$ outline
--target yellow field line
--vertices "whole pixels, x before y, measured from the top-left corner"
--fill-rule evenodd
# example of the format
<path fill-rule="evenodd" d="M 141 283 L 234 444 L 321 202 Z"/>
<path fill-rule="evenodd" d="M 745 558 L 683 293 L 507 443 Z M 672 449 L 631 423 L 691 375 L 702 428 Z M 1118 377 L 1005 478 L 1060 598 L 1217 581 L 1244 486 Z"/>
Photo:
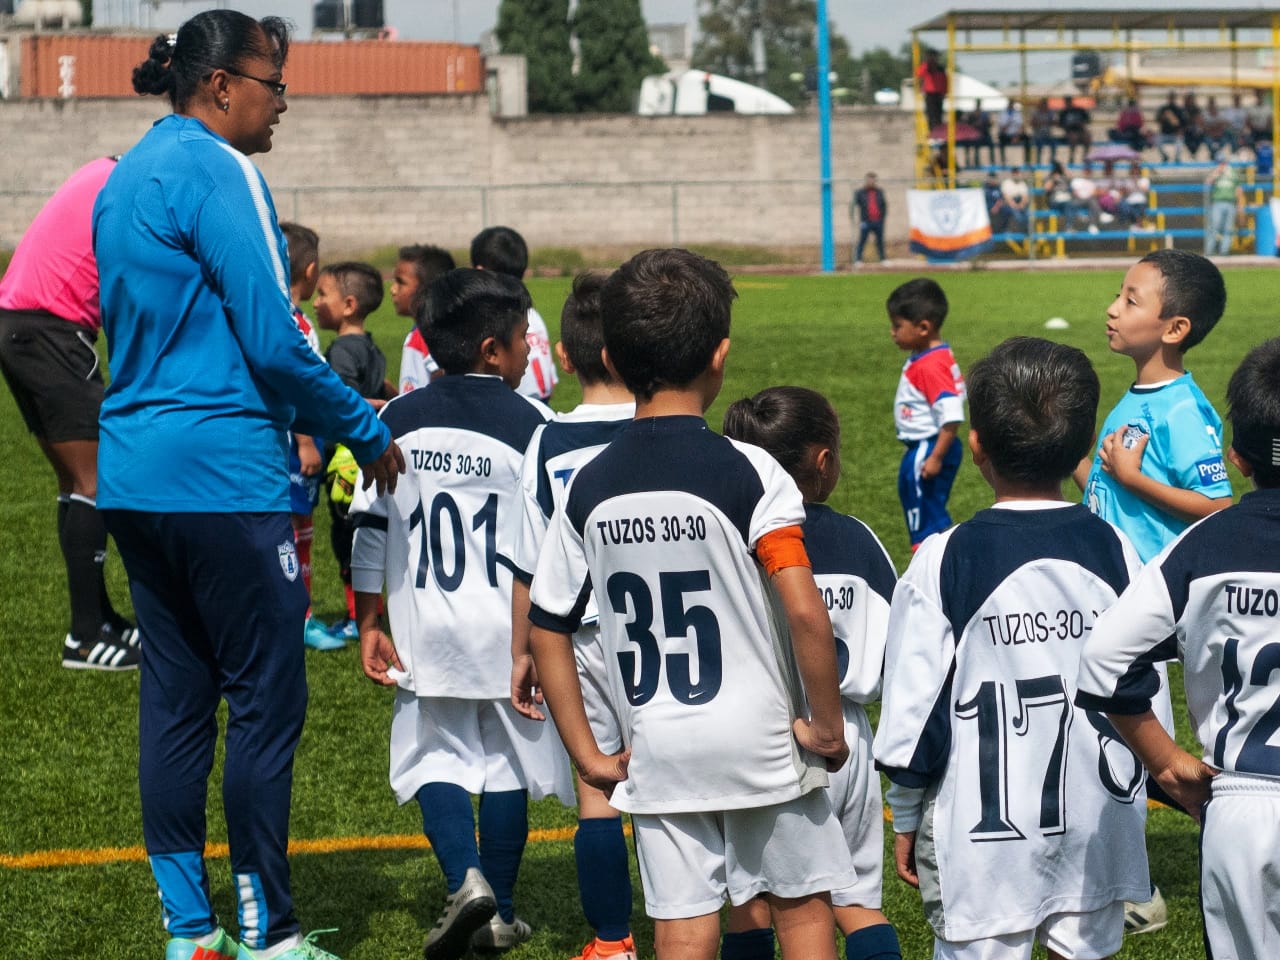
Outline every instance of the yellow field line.
<path fill-rule="evenodd" d="M 29 852 L 24 854 L 0 854 L 0 867 L 15 869 L 35 869 L 145 861 L 147 857 L 143 846 L 88 849 L 59 849 Z M 430 849 L 430 843 L 420 834 L 359 836 L 290 840 L 288 853 L 299 855 L 378 850 Z M 529 843 L 560 842 L 571 840 L 577 827 L 531 830 L 528 839 Z M 222 859 L 229 857 L 229 846 L 223 842 L 206 845 L 205 858 Z M 1163 805 L 1149 799 L 1147 808 L 1152 809 Z M 886 805 L 885 820 L 891 822 L 893 817 Z M 624 833 L 631 835 L 630 824 L 624 824 Z"/>

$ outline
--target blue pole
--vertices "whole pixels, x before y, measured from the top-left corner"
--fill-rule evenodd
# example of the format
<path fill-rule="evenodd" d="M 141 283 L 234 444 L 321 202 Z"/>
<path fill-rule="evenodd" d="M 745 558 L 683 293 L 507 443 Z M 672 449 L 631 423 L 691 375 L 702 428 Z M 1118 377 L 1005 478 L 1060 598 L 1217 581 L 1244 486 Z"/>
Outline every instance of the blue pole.
<path fill-rule="evenodd" d="M 827 0 L 817 0 L 817 70 L 820 137 L 820 163 L 822 222 L 822 268 L 825 273 L 835 272 L 832 197 L 830 61 Z"/>

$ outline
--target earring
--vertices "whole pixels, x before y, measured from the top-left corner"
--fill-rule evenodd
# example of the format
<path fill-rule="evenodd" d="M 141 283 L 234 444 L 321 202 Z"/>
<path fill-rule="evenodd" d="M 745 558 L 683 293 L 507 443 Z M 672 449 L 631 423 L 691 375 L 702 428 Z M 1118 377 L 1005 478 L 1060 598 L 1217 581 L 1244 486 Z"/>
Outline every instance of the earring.
<path fill-rule="evenodd" d="M 220 103 L 220 108 L 224 113 L 229 111 L 229 100 L 225 100 Z"/>

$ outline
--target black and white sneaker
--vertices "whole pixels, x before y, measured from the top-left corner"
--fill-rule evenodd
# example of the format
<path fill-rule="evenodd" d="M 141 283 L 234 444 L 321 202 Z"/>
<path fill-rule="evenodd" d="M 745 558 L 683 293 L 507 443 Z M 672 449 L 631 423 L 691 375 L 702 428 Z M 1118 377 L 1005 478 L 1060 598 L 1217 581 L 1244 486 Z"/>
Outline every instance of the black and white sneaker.
<path fill-rule="evenodd" d="M 92 643 L 82 645 L 70 633 L 65 637 L 62 658 L 63 668 L 108 671 L 121 671 L 138 669 L 140 655 L 138 649 L 120 641 L 119 637 L 104 627 Z"/>
<path fill-rule="evenodd" d="M 117 621 L 109 621 L 103 624 L 100 636 L 112 642 L 138 650 L 141 645 L 141 635 L 139 630 L 127 621 L 121 619 Z"/>

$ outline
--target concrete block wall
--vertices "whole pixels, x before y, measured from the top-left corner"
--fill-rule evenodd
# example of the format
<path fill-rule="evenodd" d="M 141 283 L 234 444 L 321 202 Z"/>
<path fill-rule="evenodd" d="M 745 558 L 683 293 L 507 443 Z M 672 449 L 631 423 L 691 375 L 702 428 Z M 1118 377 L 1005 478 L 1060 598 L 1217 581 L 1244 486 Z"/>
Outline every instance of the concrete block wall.
<path fill-rule="evenodd" d="M 504 222 L 520 229 L 533 246 L 634 245 L 692 242 L 818 245 L 820 226 L 816 116 L 645 118 L 623 115 L 494 119 L 482 94 L 445 97 L 315 97 L 294 99 L 275 131 L 273 151 L 255 158 L 271 187 L 281 218 L 303 221 L 321 233 L 325 256 L 404 242 L 433 242 L 458 248 L 483 226 Z M 76 168 L 93 157 L 125 150 L 168 108 L 163 99 L 130 100 L 0 101 L 0 247 L 12 247 L 45 199 Z M 890 197 L 889 241 L 906 239 L 905 190 L 911 183 L 911 117 L 898 111 L 870 109 L 837 113 L 832 124 L 836 241 L 849 242 L 848 201 L 867 170 L 876 169 Z"/>

